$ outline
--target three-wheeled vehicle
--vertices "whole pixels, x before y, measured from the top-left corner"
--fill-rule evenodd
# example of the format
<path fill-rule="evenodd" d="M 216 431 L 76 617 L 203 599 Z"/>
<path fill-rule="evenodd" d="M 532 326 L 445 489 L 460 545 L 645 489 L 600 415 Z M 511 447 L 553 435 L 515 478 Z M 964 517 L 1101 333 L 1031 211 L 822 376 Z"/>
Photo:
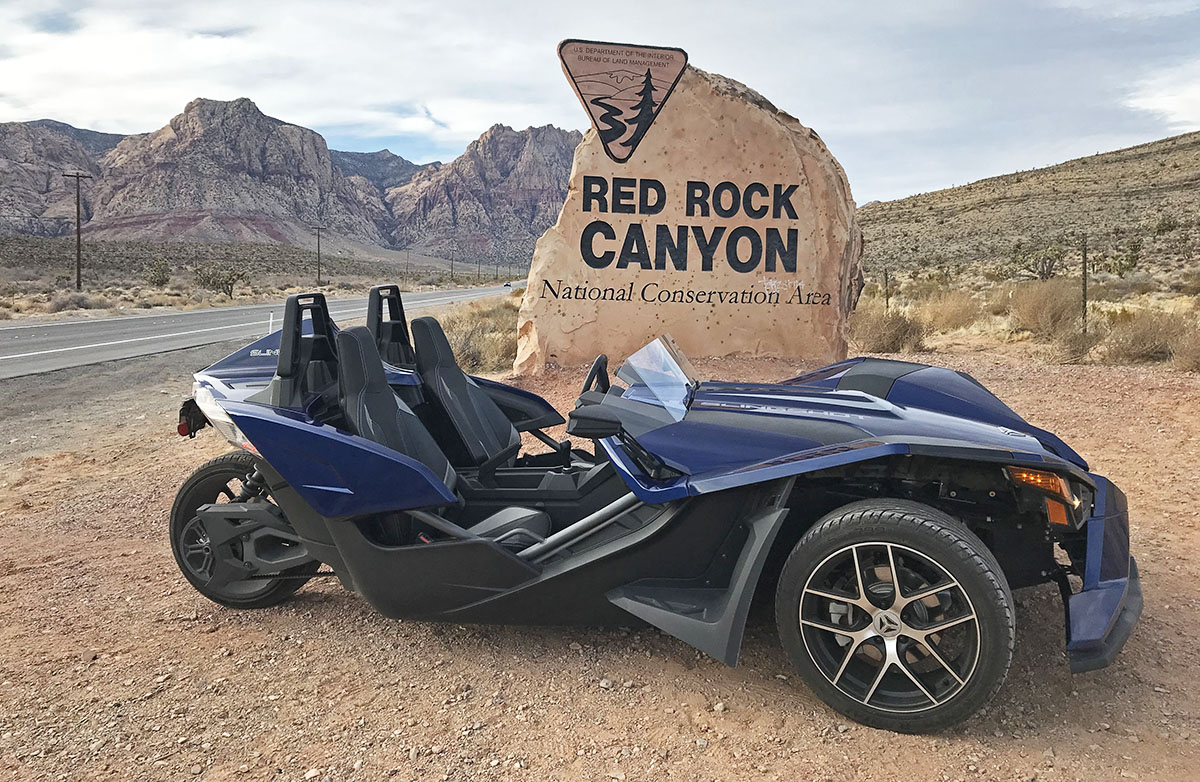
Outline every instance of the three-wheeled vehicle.
<path fill-rule="evenodd" d="M 651 624 L 731 666 L 738 661 L 748 609 L 756 593 L 773 599 L 779 638 L 799 674 L 825 702 L 852 719 L 901 732 L 933 731 L 958 723 L 990 700 L 1006 677 L 1016 636 L 1012 589 L 1049 582 L 1060 585 L 1066 610 L 1066 646 L 1073 672 L 1103 668 L 1117 655 L 1141 613 L 1141 589 L 1130 549 L 1125 495 L 1057 437 L 1026 422 L 968 375 L 918 363 L 859 357 L 775 384 L 702 381 L 668 338 L 657 339 L 627 358 L 612 379 L 602 354 L 593 365 L 568 420 L 531 392 L 463 373 L 436 319 L 406 320 L 397 286 L 372 289 L 365 327 L 338 328 L 319 293 L 290 296 L 281 329 L 195 374 L 193 396 L 180 410 L 179 432 L 190 436 L 209 423 L 238 449 L 199 468 L 180 489 L 170 516 L 170 540 L 182 573 L 204 596 L 232 608 L 278 604 L 315 575 L 329 572 L 387 616 L 474 623 Z M 586 449 L 552 438 L 543 430 L 562 424 Z M 524 453 L 522 432 L 541 445 Z"/>

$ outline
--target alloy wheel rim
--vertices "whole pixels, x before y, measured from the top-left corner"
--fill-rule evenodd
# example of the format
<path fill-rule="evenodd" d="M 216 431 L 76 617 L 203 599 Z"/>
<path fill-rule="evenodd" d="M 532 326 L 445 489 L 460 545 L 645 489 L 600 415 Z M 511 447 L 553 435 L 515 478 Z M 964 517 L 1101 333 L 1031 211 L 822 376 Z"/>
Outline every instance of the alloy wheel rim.
<path fill-rule="evenodd" d="M 979 665 L 980 645 L 978 617 L 966 591 L 947 569 L 927 554 L 899 544 L 879 541 L 851 544 L 826 557 L 811 573 L 801 595 L 799 610 L 800 633 L 808 654 L 822 675 L 841 692 L 869 708 L 898 713 L 918 712 L 944 705 L 964 691 Z"/>
<path fill-rule="evenodd" d="M 184 528 L 180 536 L 181 553 L 185 564 L 192 574 L 206 581 L 211 578 L 214 559 L 210 540 L 199 518 L 193 518 Z"/>

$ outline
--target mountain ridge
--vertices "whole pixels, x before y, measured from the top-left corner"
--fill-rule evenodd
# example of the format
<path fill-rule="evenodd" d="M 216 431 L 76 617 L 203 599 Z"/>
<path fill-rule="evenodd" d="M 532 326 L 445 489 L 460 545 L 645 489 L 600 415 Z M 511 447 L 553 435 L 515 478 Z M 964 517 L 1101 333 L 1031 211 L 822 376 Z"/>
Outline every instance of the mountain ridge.
<path fill-rule="evenodd" d="M 94 177 L 84 188 L 84 231 L 94 239 L 274 242 L 311 245 L 315 224 L 330 228 L 326 240 L 347 245 L 367 243 L 390 249 L 443 250 L 460 247 L 508 258 L 517 239 L 522 247 L 551 225 L 564 196 L 572 152 L 581 134 L 548 126 L 520 131 L 499 124 L 490 128 L 453 162 L 418 164 L 386 150 L 362 153 L 329 149 L 320 133 L 264 114 L 248 97 L 227 101 L 196 98 L 159 130 L 125 136 L 78 128 L 53 120 L 0 124 L 0 232 L 48 236 L 63 235 L 73 224 L 74 192 L 61 177 L 62 171 L 79 169 Z M 416 208 L 397 214 L 390 205 L 411 203 Z M 555 149 L 538 151 L 543 143 Z"/>

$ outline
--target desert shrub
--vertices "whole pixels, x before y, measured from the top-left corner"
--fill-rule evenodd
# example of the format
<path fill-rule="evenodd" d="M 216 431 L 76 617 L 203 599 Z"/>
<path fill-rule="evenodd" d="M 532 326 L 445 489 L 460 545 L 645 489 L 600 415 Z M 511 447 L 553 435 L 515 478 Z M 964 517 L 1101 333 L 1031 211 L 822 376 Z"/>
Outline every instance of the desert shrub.
<path fill-rule="evenodd" d="M 1120 301 L 1133 296 L 1153 292 L 1160 288 L 1159 284 L 1150 274 L 1143 272 L 1136 272 L 1124 277 L 1112 277 L 1099 282 L 1089 284 L 1089 299 L 1096 301 Z"/>
<path fill-rule="evenodd" d="M 1180 225 L 1177 218 L 1170 214 L 1164 214 L 1159 220 L 1155 226 L 1154 231 L 1155 236 L 1160 235 L 1176 230 Z"/>
<path fill-rule="evenodd" d="M 1086 334 L 1079 330 L 1068 331 L 1060 334 L 1055 339 L 1052 359 L 1058 363 L 1069 364 L 1077 364 L 1087 362 L 1092 356 L 1093 352 L 1103 341 L 1105 337 L 1105 329 L 1093 327 Z"/>
<path fill-rule="evenodd" d="M 1176 292 L 1191 296 L 1200 294 L 1200 270 L 1192 269 L 1186 269 L 1182 274 L 1179 280 L 1175 283 L 1171 285 L 1171 289 Z"/>
<path fill-rule="evenodd" d="M 925 334 L 925 327 L 920 321 L 897 309 L 885 311 L 879 306 L 861 307 L 852 314 L 850 320 L 850 336 L 860 350 L 867 352 L 883 353 L 914 352 L 923 349 L 923 341 Z"/>
<path fill-rule="evenodd" d="M 946 284 L 942 281 L 931 279 L 914 279 L 899 286 L 899 295 L 910 301 L 922 301 L 940 295 L 946 289 Z"/>
<path fill-rule="evenodd" d="M 1193 323 L 1191 328 L 1184 331 L 1177 339 L 1173 347 L 1173 363 L 1176 368 L 1187 371 L 1200 371 L 1200 331 Z"/>
<path fill-rule="evenodd" d="M 55 295 L 50 301 L 47 308 L 49 312 L 54 313 L 70 310 L 85 309 L 106 309 L 111 307 L 111 302 L 101 297 L 95 297 L 79 292 L 70 292 Z"/>
<path fill-rule="evenodd" d="M 209 262 L 195 267 L 194 274 L 196 283 L 203 288 L 224 293 L 229 299 L 233 297 L 236 284 L 248 280 L 248 272 L 217 262 Z"/>
<path fill-rule="evenodd" d="M 1069 279 L 1054 279 L 1020 284 L 1013 287 L 1009 315 L 1011 326 L 1017 330 L 1030 332 L 1039 338 L 1050 339 L 1065 333 L 1073 328 L 1081 314 L 1081 304 L 1078 281 Z"/>
<path fill-rule="evenodd" d="M 466 371 L 503 371 L 511 368 L 516 355 L 516 331 L 519 300 L 509 296 L 501 299 L 468 304 L 450 313 L 441 322 L 459 365 Z"/>
<path fill-rule="evenodd" d="M 943 332 L 966 327 L 976 322 L 981 314 L 979 302 L 967 291 L 948 291 L 933 297 L 922 303 L 918 311 L 919 320 L 932 332 Z"/>
<path fill-rule="evenodd" d="M 12 318 L 12 314 L 11 310 L 6 307 L 0 306 L 0 320 L 8 320 Z"/>
<path fill-rule="evenodd" d="M 1124 310 L 1114 314 L 1111 327 L 1105 340 L 1105 362 L 1117 364 L 1132 364 L 1170 360 L 1174 356 L 1175 348 L 1195 327 L 1194 321 L 1183 316 L 1165 312 Z"/>
<path fill-rule="evenodd" d="M 995 288 L 987 300 L 985 308 L 988 314 L 996 316 L 1001 316 L 1008 315 L 1011 308 L 1014 286 L 1011 284 L 1004 284 Z"/>
<path fill-rule="evenodd" d="M 143 277 L 148 285 L 155 287 L 165 287 L 170 281 L 172 270 L 171 265 L 164 259 L 160 258 L 148 262 L 143 268 Z"/>

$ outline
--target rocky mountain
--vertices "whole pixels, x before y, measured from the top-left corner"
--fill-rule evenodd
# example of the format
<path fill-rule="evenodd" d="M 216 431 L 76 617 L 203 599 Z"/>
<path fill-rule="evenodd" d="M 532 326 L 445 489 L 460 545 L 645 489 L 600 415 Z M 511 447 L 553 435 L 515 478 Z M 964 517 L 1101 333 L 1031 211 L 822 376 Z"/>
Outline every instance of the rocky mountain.
<path fill-rule="evenodd" d="M 423 165 L 411 162 L 385 149 L 371 153 L 331 151 L 333 163 L 346 174 L 360 176 L 367 180 L 381 191 L 407 184 L 417 172 L 430 167 L 438 167 L 442 164 L 438 162 Z"/>
<path fill-rule="evenodd" d="M 84 186 L 85 233 L 97 239 L 277 242 L 309 246 L 315 223 L 328 226 L 330 242 L 447 253 L 460 249 L 512 256 L 515 249 L 528 258 L 534 241 L 555 219 L 564 196 L 573 151 L 581 135 L 549 126 L 518 131 L 499 125 L 488 130 L 452 163 L 416 164 L 386 150 L 370 153 L 331 151 L 317 132 L 264 115 L 249 99 L 229 101 L 195 99 L 164 127 L 151 133 L 125 137 L 79 129 L 51 120 L 0 124 L 0 233 L 62 235 L 73 226 L 74 190 L 60 175 L 66 170 L 83 169 L 95 178 Z"/>
<path fill-rule="evenodd" d="M 310 235 L 310 225 L 323 224 L 346 238 L 379 243 L 389 223 L 374 188 L 354 181 L 334 165 L 324 139 L 314 131 L 268 117 L 246 98 L 228 102 L 196 99 L 162 129 L 146 135 L 124 139 L 101 159 L 102 176 L 96 182 L 93 216 L 87 231 L 97 238 L 191 238 L 209 241 L 288 241 Z"/>
<path fill-rule="evenodd" d="M 1003 276 L 1018 241 L 1024 248 L 1061 244 L 1077 262 L 1081 236 L 1088 237 L 1089 258 L 1100 272 L 1111 270 L 1153 277 L 1158 283 L 1174 284 L 1197 271 L 1196 261 L 1200 259 L 1200 134 L 1196 132 L 1065 162 L 1057 165 L 995 177 L 965 185 L 888 202 L 873 202 L 857 210 L 864 235 L 864 260 L 869 276 L 885 267 L 915 275 L 948 270 L 953 275 Z"/>
<path fill-rule="evenodd" d="M 73 223 L 75 214 L 75 197 L 74 182 L 63 178 L 63 172 L 85 172 L 97 178 L 102 174 L 94 149 L 101 149 L 103 145 L 89 147 L 84 142 L 96 140 L 60 130 L 59 123 L 41 121 L 28 123 L 0 123 L 0 232 L 48 236 L 61 234 Z M 84 220 L 90 218 L 92 210 L 92 188 L 85 187 L 86 196 L 83 206 Z M 77 129 L 61 126 L 73 132 Z"/>
<path fill-rule="evenodd" d="M 452 251 L 461 256 L 475 252 L 531 255 L 533 243 L 556 219 L 565 197 L 574 151 L 583 135 L 549 125 L 520 131 L 497 124 L 468 146 L 462 156 L 447 165 L 428 167 L 415 174 L 407 184 L 387 189 L 386 200 L 397 222 L 391 236 L 397 246 L 423 246 L 444 255 Z"/>

